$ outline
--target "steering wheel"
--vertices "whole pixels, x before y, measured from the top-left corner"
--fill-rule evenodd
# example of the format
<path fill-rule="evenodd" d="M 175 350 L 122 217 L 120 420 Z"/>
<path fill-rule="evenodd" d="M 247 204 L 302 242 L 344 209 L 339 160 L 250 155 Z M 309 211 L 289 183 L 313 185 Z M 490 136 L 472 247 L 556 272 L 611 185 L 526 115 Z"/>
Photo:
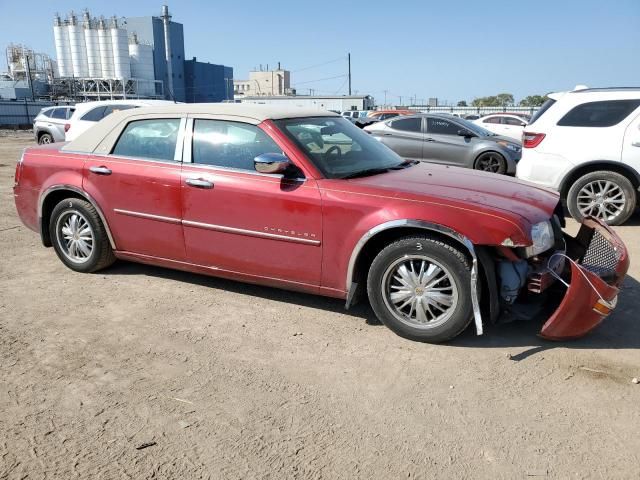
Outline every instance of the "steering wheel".
<path fill-rule="evenodd" d="M 334 155 L 338 157 L 340 157 L 342 156 L 342 152 L 340 148 L 336 145 L 332 145 L 325 153 L 325 155 Z"/>

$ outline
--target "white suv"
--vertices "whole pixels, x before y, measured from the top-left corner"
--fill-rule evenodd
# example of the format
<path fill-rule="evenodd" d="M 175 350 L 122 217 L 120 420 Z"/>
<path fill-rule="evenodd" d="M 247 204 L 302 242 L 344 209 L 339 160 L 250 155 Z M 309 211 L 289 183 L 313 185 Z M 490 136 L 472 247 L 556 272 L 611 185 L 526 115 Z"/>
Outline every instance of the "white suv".
<path fill-rule="evenodd" d="M 518 178 L 556 189 L 566 201 L 570 215 L 578 220 L 588 216 L 600 218 L 610 225 L 621 225 L 634 213 L 640 185 L 640 88 L 578 88 L 573 91 L 550 94 L 549 99 L 533 117 L 523 132 L 523 154 L 517 168 Z"/>

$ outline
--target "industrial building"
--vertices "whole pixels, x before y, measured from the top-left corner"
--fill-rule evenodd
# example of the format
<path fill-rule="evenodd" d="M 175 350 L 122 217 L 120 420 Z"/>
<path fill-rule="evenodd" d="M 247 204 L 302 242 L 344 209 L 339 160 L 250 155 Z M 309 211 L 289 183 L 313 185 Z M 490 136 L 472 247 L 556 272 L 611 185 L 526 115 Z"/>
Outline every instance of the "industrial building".
<path fill-rule="evenodd" d="M 290 88 L 290 71 L 281 68 L 279 63 L 278 68 L 273 70 L 269 70 L 267 65 L 266 71 L 262 69 L 249 72 L 249 80 L 233 80 L 234 94 L 234 98 L 237 100 L 247 97 L 258 96 L 272 96 L 295 95 L 295 91 Z"/>
<path fill-rule="evenodd" d="M 357 95 L 343 96 L 312 96 L 300 95 L 298 96 L 249 96 L 236 99 L 236 102 L 244 103 L 263 104 L 279 105 L 287 107 L 301 107 L 310 109 L 321 110 L 343 111 L 350 110 L 370 110 L 374 108 L 374 98 L 368 95 L 361 96 Z"/>
<path fill-rule="evenodd" d="M 0 99 L 46 98 L 54 100 L 68 99 L 78 101 L 132 98 L 153 98 L 174 100 L 180 102 L 217 102 L 233 100 L 233 68 L 185 58 L 183 25 L 172 20 L 167 6 L 163 6 L 160 16 L 118 18 L 114 16 L 108 19 L 92 17 L 88 10 L 81 15 L 72 13 L 63 18 L 57 13 L 54 17 L 53 31 L 57 62 L 22 46 L 11 45 L 7 50 L 8 72 L 0 77 Z"/>

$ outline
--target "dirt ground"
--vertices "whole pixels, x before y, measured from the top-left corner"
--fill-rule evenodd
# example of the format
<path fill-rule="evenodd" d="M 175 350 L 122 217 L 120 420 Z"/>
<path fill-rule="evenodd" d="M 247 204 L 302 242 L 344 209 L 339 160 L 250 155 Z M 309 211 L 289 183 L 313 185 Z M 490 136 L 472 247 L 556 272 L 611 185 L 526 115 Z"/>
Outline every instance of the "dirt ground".
<path fill-rule="evenodd" d="M 524 323 L 490 327 L 484 336 L 476 337 L 471 329 L 450 344 L 440 346 L 407 342 L 376 322 L 367 304 L 347 312 L 339 301 L 123 262 L 95 275 L 70 272 L 17 218 L 12 195 L 14 168 L 22 148 L 33 143 L 28 133 L 0 135 L 0 479 L 147 478 L 176 479 L 207 478 L 358 478 L 369 479 L 426 478 L 638 478 L 640 474 L 640 386 L 630 381 L 640 375 L 640 267 L 634 261 L 615 313 L 588 338 L 568 343 L 549 343 L 536 338 L 537 324 Z M 635 258 L 640 258 L 640 222 L 637 216 L 630 225 L 618 229 Z"/>

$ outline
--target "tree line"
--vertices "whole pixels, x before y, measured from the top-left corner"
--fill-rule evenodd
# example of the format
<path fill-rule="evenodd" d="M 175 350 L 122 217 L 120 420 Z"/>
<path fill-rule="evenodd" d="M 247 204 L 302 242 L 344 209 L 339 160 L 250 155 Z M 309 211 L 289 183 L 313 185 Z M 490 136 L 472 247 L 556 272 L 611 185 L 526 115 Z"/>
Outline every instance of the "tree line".
<path fill-rule="evenodd" d="M 471 106 L 476 107 L 495 107 L 516 106 L 513 94 L 509 93 L 500 93 L 496 95 L 476 98 L 471 102 Z M 520 100 L 517 106 L 528 107 L 539 107 L 548 99 L 547 95 L 530 95 Z M 466 101 L 462 100 L 457 103 L 457 106 L 464 107 L 468 106 Z"/>

